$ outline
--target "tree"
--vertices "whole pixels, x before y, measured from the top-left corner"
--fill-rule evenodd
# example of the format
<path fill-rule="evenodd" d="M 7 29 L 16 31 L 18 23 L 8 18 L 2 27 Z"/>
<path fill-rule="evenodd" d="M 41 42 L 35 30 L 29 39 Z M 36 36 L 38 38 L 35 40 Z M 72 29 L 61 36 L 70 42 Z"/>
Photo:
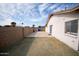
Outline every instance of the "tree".
<path fill-rule="evenodd" d="M 37 26 L 40 28 L 41 28 L 41 26 Z"/>
<path fill-rule="evenodd" d="M 32 27 L 34 28 L 35 26 L 33 23 Z"/>
<path fill-rule="evenodd" d="M 16 26 L 16 22 L 11 22 L 11 26 L 14 27 Z"/>
<path fill-rule="evenodd" d="M 12 27 L 10 25 L 6 25 L 3 27 Z"/>
<path fill-rule="evenodd" d="M 2 27 L 1 24 L 0 27 Z"/>
<path fill-rule="evenodd" d="M 33 26 L 33 32 L 35 32 L 35 25 L 33 23 L 32 28 Z"/>

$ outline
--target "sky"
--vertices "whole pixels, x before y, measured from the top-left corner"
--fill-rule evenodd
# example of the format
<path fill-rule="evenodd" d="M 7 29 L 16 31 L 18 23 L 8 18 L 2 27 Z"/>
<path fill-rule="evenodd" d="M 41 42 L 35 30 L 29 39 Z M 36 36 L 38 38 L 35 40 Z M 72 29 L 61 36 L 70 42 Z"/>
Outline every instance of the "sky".
<path fill-rule="evenodd" d="M 65 10 L 65 7 L 67 9 L 71 9 L 75 7 L 79 6 L 79 4 L 73 3 L 69 3 L 63 4 L 65 3 L 61 4 L 63 3 L 59 4 L 61 3 L 0 3 L 0 25 L 4 26 L 5 25 L 10 25 L 11 22 L 16 22 L 17 27 L 18 26 L 32 26 L 34 23 L 36 27 L 39 26 L 45 26 L 46 23 L 48 19 L 48 15 L 49 15 L 56 12 L 61 10 Z M 22 24 L 23 22 L 23 25 Z"/>

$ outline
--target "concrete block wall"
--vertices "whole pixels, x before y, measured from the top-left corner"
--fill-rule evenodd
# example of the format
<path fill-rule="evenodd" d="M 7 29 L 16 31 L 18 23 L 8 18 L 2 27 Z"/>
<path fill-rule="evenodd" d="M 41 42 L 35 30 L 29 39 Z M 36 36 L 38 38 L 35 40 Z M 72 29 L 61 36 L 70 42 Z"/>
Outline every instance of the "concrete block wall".
<path fill-rule="evenodd" d="M 19 41 L 22 40 L 24 37 L 25 36 L 33 32 L 32 28 L 24 28 L 24 34 L 23 34 L 23 28 L 22 27 L 0 27 L 0 48 L 4 48 L 16 43 L 16 42 L 18 43 Z M 25 35 L 23 36 L 23 35 Z"/>
<path fill-rule="evenodd" d="M 33 28 L 28 27 L 30 28 L 25 27 L 24 30 L 24 37 L 25 37 L 30 34 L 33 33 Z"/>

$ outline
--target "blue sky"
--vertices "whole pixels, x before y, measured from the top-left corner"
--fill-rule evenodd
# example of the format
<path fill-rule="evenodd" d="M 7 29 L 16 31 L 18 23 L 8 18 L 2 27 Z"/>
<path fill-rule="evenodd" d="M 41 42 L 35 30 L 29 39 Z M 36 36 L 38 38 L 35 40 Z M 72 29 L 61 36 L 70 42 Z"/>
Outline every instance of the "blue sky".
<path fill-rule="evenodd" d="M 3 25 L 8 25 L 12 22 L 16 22 L 17 24 L 17 26 L 22 26 L 21 22 L 22 23 L 23 21 L 25 27 L 26 26 L 33 26 L 31 25 L 35 24 L 35 26 L 41 26 L 39 25 L 44 26 L 45 25 L 48 19 L 48 15 L 57 11 L 64 10 L 65 10 L 65 7 L 68 9 L 74 8 L 75 7 L 79 5 L 79 4 L 75 4 L 71 3 L 67 4 L 69 3 L 65 4 L 62 4 L 52 3 L 0 3 L 0 25 L 5 26 Z"/>

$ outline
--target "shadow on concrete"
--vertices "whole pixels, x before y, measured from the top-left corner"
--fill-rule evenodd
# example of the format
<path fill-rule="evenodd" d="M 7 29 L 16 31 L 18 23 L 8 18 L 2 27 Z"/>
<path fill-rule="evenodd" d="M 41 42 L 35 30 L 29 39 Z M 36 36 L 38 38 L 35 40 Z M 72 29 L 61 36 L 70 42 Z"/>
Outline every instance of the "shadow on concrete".
<path fill-rule="evenodd" d="M 25 39 L 18 44 L 12 47 L 9 52 L 9 55 L 14 56 L 26 56 L 28 52 L 30 47 L 31 47 L 32 43 L 35 39 L 34 37 L 26 37 Z"/>
<path fill-rule="evenodd" d="M 31 47 L 31 45 L 35 38 L 33 37 L 28 37 L 24 38 L 24 40 L 22 40 L 9 47 L 2 50 L 2 48 L 0 52 L 2 53 L 0 55 L 3 56 L 26 56 L 28 52 L 30 47 Z"/>

